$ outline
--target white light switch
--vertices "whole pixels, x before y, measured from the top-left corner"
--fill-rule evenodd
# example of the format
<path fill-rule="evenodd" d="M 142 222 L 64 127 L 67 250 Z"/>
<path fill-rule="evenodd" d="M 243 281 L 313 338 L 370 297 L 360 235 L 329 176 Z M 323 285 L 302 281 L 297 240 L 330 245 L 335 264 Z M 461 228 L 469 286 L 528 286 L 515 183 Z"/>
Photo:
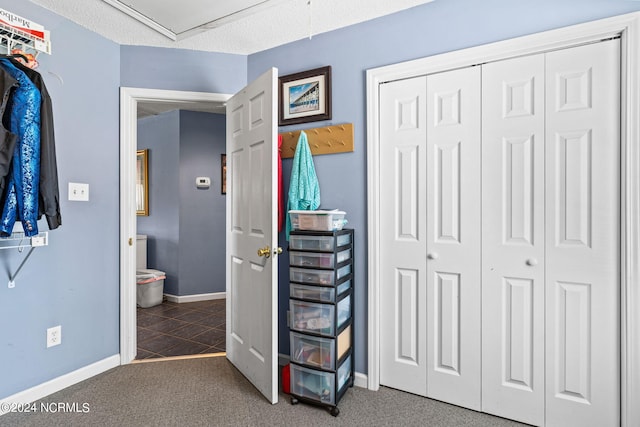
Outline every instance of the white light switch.
<path fill-rule="evenodd" d="M 89 201 L 89 184 L 83 183 L 73 183 L 69 182 L 68 193 L 68 200 L 73 201 Z"/>

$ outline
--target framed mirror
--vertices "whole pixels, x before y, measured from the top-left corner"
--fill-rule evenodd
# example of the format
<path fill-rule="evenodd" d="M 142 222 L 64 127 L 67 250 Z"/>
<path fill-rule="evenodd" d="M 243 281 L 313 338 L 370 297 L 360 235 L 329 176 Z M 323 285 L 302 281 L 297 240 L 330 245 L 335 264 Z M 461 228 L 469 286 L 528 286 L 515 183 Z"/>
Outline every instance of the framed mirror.
<path fill-rule="evenodd" d="M 149 216 L 149 204 L 148 181 L 149 177 L 148 170 L 148 157 L 149 149 L 144 149 L 142 150 L 137 150 L 136 161 L 136 212 L 138 216 Z"/>

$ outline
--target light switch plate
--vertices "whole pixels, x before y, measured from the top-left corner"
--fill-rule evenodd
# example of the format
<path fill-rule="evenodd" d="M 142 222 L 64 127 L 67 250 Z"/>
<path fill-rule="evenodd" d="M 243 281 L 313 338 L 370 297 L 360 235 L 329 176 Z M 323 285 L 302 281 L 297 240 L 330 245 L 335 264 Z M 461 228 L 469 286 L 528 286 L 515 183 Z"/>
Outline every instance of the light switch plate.
<path fill-rule="evenodd" d="M 69 182 L 68 193 L 68 200 L 73 201 L 89 201 L 89 184 L 83 183 L 75 183 Z"/>

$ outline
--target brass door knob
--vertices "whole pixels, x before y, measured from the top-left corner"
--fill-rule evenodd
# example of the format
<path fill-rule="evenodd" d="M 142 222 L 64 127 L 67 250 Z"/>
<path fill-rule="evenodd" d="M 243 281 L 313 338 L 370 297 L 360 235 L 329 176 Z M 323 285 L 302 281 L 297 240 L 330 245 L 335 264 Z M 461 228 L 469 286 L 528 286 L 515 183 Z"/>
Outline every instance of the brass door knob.
<path fill-rule="evenodd" d="M 269 246 L 268 245 L 263 248 L 258 249 L 257 253 L 259 257 L 262 257 L 269 258 L 271 254 L 271 250 Z"/>
<path fill-rule="evenodd" d="M 283 251 L 281 247 L 277 247 L 274 251 L 274 255 L 278 255 L 282 254 Z"/>

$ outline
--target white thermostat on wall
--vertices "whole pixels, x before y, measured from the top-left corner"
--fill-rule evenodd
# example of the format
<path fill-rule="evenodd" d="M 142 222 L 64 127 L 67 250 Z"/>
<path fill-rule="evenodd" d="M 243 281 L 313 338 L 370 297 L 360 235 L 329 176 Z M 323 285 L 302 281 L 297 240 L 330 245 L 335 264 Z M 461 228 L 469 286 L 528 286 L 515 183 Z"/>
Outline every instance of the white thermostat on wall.
<path fill-rule="evenodd" d="M 196 180 L 196 184 L 197 188 L 202 189 L 206 189 L 210 187 L 211 182 L 210 177 L 197 177 Z"/>

